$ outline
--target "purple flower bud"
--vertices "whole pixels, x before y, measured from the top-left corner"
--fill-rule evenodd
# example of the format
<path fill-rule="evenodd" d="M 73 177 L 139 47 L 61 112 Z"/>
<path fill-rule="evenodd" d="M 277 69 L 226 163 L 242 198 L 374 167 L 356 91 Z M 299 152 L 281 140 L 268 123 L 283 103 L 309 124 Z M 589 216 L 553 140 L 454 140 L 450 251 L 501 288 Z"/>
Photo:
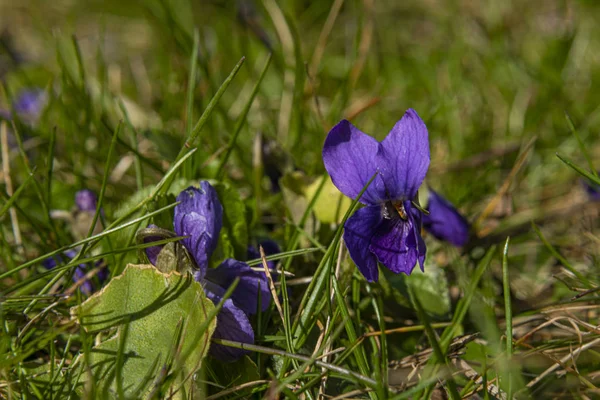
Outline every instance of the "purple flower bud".
<path fill-rule="evenodd" d="M 469 241 L 469 223 L 450 202 L 431 189 L 429 189 L 429 199 L 427 208 L 429 215 L 423 215 L 423 225 L 424 229 L 440 240 L 446 241 L 458 247 L 464 246 Z"/>
<path fill-rule="evenodd" d="M 207 181 L 200 182 L 200 189 L 194 187 L 190 187 L 181 192 L 176 199 L 179 203 L 175 208 L 174 213 L 174 229 L 178 236 L 187 236 L 182 243 L 194 259 L 202 274 L 206 272 L 209 260 L 217 245 L 219 234 L 222 227 L 222 218 L 223 210 L 216 191 Z"/>
<path fill-rule="evenodd" d="M 204 288 L 207 297 L 216 304 L 220 302 L 229 286 L 239 277 L 239 282 L 232 294 L 224 303 L 223 309 L 217 316 L 217 326 L 212 337 L 253 344 L 254 334 L 248 315 L 261 311 L 265 311 L 270 304 L 271 294 L 265 274 L 261 271 L 256 271 L 243 262 L 232 259 L 227 259 L 215 269 L 208 268 L 210 258 L 216 247 L 222 224 L 223 210 L 216 191 L 207 181 L 201 181 L 200 188 L 190 187 L 181 192 L 177 198 L 178 204 L 174 211 L 174 228 L 177 235 L 187 237 L 180 242 L 192 257 L 198 268 L 195 278 Z M 209 354 L 224 362 L 234 361 L 247 353 L 243 350 L 212 344 Z M 162 246 L 152 246 L 145 250 L 151 263 L 155 264 Z M 154 241 L 159 238 L 148 237 L 143 239 L 146 243 Z M 261 300 L 259 305 L 259 295 Z"/>
<path fill-rule="evenodd" d="M 280 253 L 281 250 L 278 244 L 272 240 L 267 239 L 263 241 L 259 242 L 259 246 L 263 247 L 266 256 L 274 255 Z M 259 259 L 261 258 L 260 252 L 256 247 L 252 246 L 248 246 L 247 254 L 248 260 Z M 275 261 L 267 261 L 267 265 L 270 270 L 275 270 L 277 262 Z"/>

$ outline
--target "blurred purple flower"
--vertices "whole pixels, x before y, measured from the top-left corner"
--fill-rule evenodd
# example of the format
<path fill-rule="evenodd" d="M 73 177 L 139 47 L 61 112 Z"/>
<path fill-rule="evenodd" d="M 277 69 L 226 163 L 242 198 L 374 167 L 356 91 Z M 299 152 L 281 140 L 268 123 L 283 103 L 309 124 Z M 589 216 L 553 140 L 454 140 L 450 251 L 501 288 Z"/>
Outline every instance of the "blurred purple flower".
<path fill-rule="evenodd" d="M 416 112 L 410 108 L 381 143 L 362 132 L 345 119 L 340 122 L 328 133 L 323 150 L 323 162 L 335 186 L 348 197 L 355 198 L 376 172 L 376 177 L 359 200 L 365 207 L 358 210 L 345 223 L 344 239 L 351 257 L 368 281 L 378 281 L 378 261 L 393 272 L 410 274 L 418 262 L 423 270 L 426 248 L 420 233 L 422 214 L 412 203 L 428 169 L 430 158 L 427 128 Z"/>
<path fill-rule="evenodd" d="M 429 215 L 425 214 L 423 217 L 423 225 L 424 229 L 440 240 L 446 241 L 457 247 L 462 247 L 469 241 L 469 223 L 450 202 L 433 190 L 429 188 L 429 198 L 427 208 Z"/>
<path fill-rule="evenodd" d="M 585 179 L 582 179 L 582 183 L 586 192 L 588 196 L 591 201 L 600 201 L 600 185 L 597 184 L 588 179 L 583 178 Z"/>
<path fill-rule="evenodd" d="M 55 268 L 58 264 L 66 264 L 77 255 L 79 248 L 67 250 L 60 255 L 56 255 L 43 261 L 42 264 L 48 270 Z M 77 282 L 85 277 L 85 276 L 91 269 L 89 264 L 81 263 L 76 268 L 72 277 L 73 282 Z M 87 279 L 79 287 L 82 293 L 89 295 L 96 291 L 98 289 L 91 280 Z M 108 279 L 108 268 L 100 268 L 95 276 L 96 276 L 100 285 Z M 94 267 L 98 267 L 103 262 L 100 260 L 95 263 Z"/>
<path fill-rule="evenodd" d="M 13 103 L 13 107 L 16 112 L 21 116 L 35 117 L 36 120 L 41 113 L 46 101 L 46 94 L 43 90 L 37 89 L 29 90 L 22 91 L 15 101 Z"/>
<path fill-rule="evenodd" d="M 208 268 L 210 258 L 216 247 L 222 225 L 223 210 L 215 190 L 207 181 L 200 181 L 200 188 L 190 187 L 180 193 L 177 198 L 178 204 L 174 211 L 174 228 L 177 236 L 188 236 L 180 241 L 194 260 L 198 268 L 194 278 L 203 285 L 207 297 L 216 304 L 221 301 L 228 287 L 239 277 L 239 282 L 232 294 L 224 303 L 222 310 L 217 316 L 217 325 L 213 336 L 217 338 L 246 343 L 254 344 L 254 333 L 248 317 L 259 309 L 264 311 L 269 307 L 271 296 L 265 273 L 256 271 L 243 262 L 228 258 L 216 268 Z M 247 351 L 230 347 L 213 344 L 210 349 L 210 354 L 224 362 L 233 361 L 243 356 Z M 151 262 L 155 263 L 161 246 L 153 246 L 146 249 L 146 253 Z M 258 303 L 259 295 L 262 302 Z"/>
<path fill-rule="evenodd" d="M 71 224 L 71 228 L 75 236 L 79 236 L 84 237 L 89 229 L 91 222 L 85 215 L 93 214 L 97 205 L 97 197 L 93 191 L 86 189 L 78 191 L 75 195 L 75 201 L 78 212 L 73 219 L 69 213 L 69 220 Z M 50 269 L 55 267 L 59 264 L 66 264 L 78 254 L 79 248 L 67 250 L 60 255 L 56 255 L 41 262 L 45 268 Z M 73 281 L 76 282 L 83 278 L 90 270 L 90 264 L 81 263 L 75 270 L 73 274 Z M 88 295 L 92 293 L 97 289 L 91 280 L 87 280 L 81 284 L 80 289 L 84 294 Z M 107 268 L 101 268 L 96 275 L 99 283 L 102 283 L 108 279 L 109 272 Z M 95 263 L 95 267 L 100 266 L 103 260 L 99 260 Z M 99 232 L 102 228 L 100 222 L 97 226 Z M 64 212 L 59 210 L 55 215 L 63 214 Z"/>
<path fill-rule="evenodd" d="M 38 89 L 22 90 L 12 104 L 14 110 L 21 120 L 34 125 L 38 120 L 46 103 L 46 93 L 42 90 Z M 12 112 L 5 110 L 0 110 L 0 116 L 5 119 L 12 119 Z"/>
<path fill-rule="evenodd" d="M 98 198 L 94 192 L 88 189 L 84 189 L 79 191 L 75 195 L 75 202 L 77 207 L 79 211 L 86 211 L 95 212 L 97 205 Z"/>

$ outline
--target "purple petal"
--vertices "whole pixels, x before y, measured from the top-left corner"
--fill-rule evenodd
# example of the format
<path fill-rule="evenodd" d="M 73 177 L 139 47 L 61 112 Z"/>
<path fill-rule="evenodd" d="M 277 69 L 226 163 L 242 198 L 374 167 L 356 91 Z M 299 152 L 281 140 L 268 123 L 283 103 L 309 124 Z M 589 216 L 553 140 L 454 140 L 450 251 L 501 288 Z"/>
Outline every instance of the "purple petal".
<path fill-rule="evenodd" d="M 258 259 L 260 258 L 260 254 L 259 250 L 255 247 L 251 245 L 249 245 L 247 251 L 247 260 L 251 260 Z"/>
<path fill-rule="evenodd" d="M 217 316 L 217 325 L 213 334 L 215 338 L 245 343 L 254 344 L 254 333 L 247 315 L 239 308 L 234 303 L 230 297 L 224 303 L 223 307 Z M 209 351 L 212 356 L 223 362 L 231 362 L 237 360 L 247 353 L 247 351 L 231 347 L 216 344 L 212 344 Z M 209 282 L 203 281 L 206 295 L 215 305 L 220 302 L 225 292 L 224 289 Z"/>
<path fill-rule="evenodd" d="M 109 268 L 106 266 L 100 269 L 99 269 L 96 275 L 96 276 L 100 283 L 102 283 L 109 279 L 110 272 Z M 96 262 L 95 267 L 98 267 L 101 263 L 101 261 L 97 261 L 99 262 Z"/>
<path fill-rule="evenodd" d="M 157 261 L 158 256 L 164 245 L 156 245 L 158 246 L 153 246 L 145 248 L 146 254 L 150 262 L 155 266 Z M 143 239 L 143 243 L 151 243 L 157 241 L 163 240 L 165 238 L 158 236 L 148 236 Z M 149 224 L 148 228 L 157 228 L 159 227 L 153 224 Z"/>
<path fill-rule="evenodd" d="M 175 207 L 174 214 L 174 229 L 178 236 L 190 236 L 182 240 L 183 244 L 194 259 L 200 270 L 203 276 L 206 271 L 210 257 L 216 248 L 219 235 L 222 225 L 222 216 L 223 210 L 216 191 L 207 181 L 201 181 L 200 188 L 190 187 L 180 193 L 176 200 L 181 203 Z"/>
<path fill-rule="evenodd" d="M 84 278 L 87 273 L 87 264 L 80 264 L 74 271 L 72 279 L 75 283 Z M 87 295 L 91 294 L 94 290 L 92 282 L 88 279 L 83 282 L 79 287 L 82 293 Z"/>
<path fill-rule="evenodd" d="M 44 91 L 37 89 L 33 90 L 28 90 L 21 92 L 17 99 L 13 102 L 13 106 L 15 110 L 20 116 L 25 117 L 37 119 L 39 116 L 46 101 L 46 94 Z"/>
<path fill-rule="evenodd" d="M 57 254 L 42 261 L 42 265 L 47 269 L 51 269 L 56 267 L 59 264 L 65 263 L 69 261 L 77 255 L 78 250 L 72 249 L 68 249 L 61 254 Z M 64 259 L 66 256 L 67 260 Z"/>
<path fill-rule="evenodd" d="M 366 279 L 370 282 L 378 280 L 378 270 L 377 259 L 370 249 L 370 243 L 382 220 L 381 211 L 380 206 L 370 206 L 357 210 L 346 222 L 344 228 L 344 240 L 348 249 L 350 256 Z"/>
<path fill-rule="evenodd" d="M 458 247 L 464 246 L 469 239 L 469 223 L 455 208 L 452 204 L 430 188 L 429 195 L 429 199 L 427 208 L 429 215 L 423 215 L 423 227 L 435 237 L 440 240 L 446 241 Z"/>
<path fill-rule="evenodd" d="M 248 314 L 256 314 L 258 307 L 258 297 L 260 292 L 261 303 L 260 306 L 261 311 L 265 311 L 268 307 L 272 298 L 265 273 L 256 271 L 249 267 L 246 263 L 231 259 L 227 259 L 216 268 L 211 268 L 206 271 L 205 280 L 209 281 L 225 289 L 231 285 L 238 276 L 240 279 L 231 297 L 235 304 Z"/>
<path fill-rule="evenodd" d="M 404 206 L 407 211 L 408 219 L 404 220 L 399 217 L 390 219 L 383 219 L 371 241 L 369 248 L 376 256 L 379 262 L 395 273 L 401 273 L 410 274 L 419 261 L 423 270 L 425 253 L 425 245 L 420 235 L 420 217 L 413 211 L 409 201 L 405 201 Z"/>
<path fill-rule="evenodd" d="M 59 255 L 55 255 L 53 256 L 48 258 L 42 261 L 41 263 L 44 267 L 45 268 L 49 270 L 54 268 L 59 264 L 63 262 L 63 258 Z"/>
<path fill-rule="evenodd" d="M 342 193 L 351 198 L 355 199 L 377 170 L 376 156 L 380 145 L 375 139 L 362 132 L 346 120 L 342 120 L 329 132 L 324 145 L 322 154 L 325 167 L 331 177 L 334 184 Z M 379 179 L 375 179 L 359 200 L 364 204 L 375 204 L 384 198 L 385 193 Z"/>
<path fill-rule="evenodd" d="M 42 261 L 42 265 L 47 269 L 53 269 L 59 264 L 66 264 L 76 256 L 78 252 L 78 249 L 69 249 L 60 254 L 54 256 Z M 72 278 L 73 282 L 76 282 L 85 277 L 89 269 L 88 264 L 82 263 L 75 268 Z M 94 292 L 95 288 L 93 282 L 88 279 L 81 284 L 79 288 L 84 294 L 88 295 Z M 104 282 L 108 277 L 108 268 L 103 268 L 98 271 L 96 277 L 100 283 Z M 102 261 L 97 261 L 96 266 L 100 265 Z"/>
<path fill-rule="evenodd" d="M 82 247 L 75 247 L 77 248 L 71 249 L 66 250 L 62 253 L 70 259 L 74 258 L 79 252 L 81 248 Z"/>
<path fill-rule="evenodd" d="M 391 200 L 398 200 L 413 199 L 425 177 L 430 161 L 430 155 L 427 128 L 414 109 L 409 109 L 402 118 L 395 125 L 381 144 L 381 150 L 377 156 L 377 161 L 387 194 Z"/>
<path fill-rule="evenodd" d="M 593 182 L 588 179 L 582 179 L 581 181 L 588 196 L 591 201 L 600 201 L 600 186 Z"/>
<path fill-rule="evenodd" d="M 259 241 L 259 245 L 264 248 L 263 249 L 266 255 L 268 256 L 277 254 L 281 252 L 281 248 L 279 246 L 275 241 L 268 239 L 267 239 L 260 242 Z"/>
<path fill-rule="evenodd" d="M 266 256 L 274 255 L 282 252 L 279 246 L 274 240 L 267 239 L 259 243 L 259 246 L 263 247 Z M 247 255 L 247 260 L 259 259 L 261 258 L 259 250 L 253 246 L 248 246 Z M 277 261 L 267 261 L 267 265 L 270 270 L 276 270 Z"/>
<path fill-rule="evenodd" d="M 77 192 L 75 196 L 75 201 L 76 205 L 80 211 L 88 211 L 95 212 L 97 205 L 97 196 L 93 191 L 86 189 Z"/>

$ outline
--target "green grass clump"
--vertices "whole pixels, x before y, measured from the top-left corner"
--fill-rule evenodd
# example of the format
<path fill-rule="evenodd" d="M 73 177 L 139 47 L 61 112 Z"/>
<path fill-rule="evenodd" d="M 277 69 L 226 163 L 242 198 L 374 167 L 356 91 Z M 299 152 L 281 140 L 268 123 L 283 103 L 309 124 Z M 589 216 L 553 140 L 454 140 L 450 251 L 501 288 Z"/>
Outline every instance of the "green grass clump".
<path fill-rule="evenodd" d="M 592 195 L 598 180 L 600 79 L 599 7 L 594 1 L 484 2 L 238 0 L 193 2 L 186 0 L 28 2 L 0 2 L 0 108 L 14 116 L 0 115 L 1 174 L 0 179 L 0 398 L 140 397 L 231 398 L 436 398 L 440 393 L 454 399 L 476 394 L 481 398 L 596 398 L 599 392 L 599 206 Z M 88 297 L 72 278 L 80 264 L 88 265 L 88 278 L 99 287 L 103 271 L 109 270 L 109 282 L 122 274 L 128 264 L 141 264 L 144 245 L 136 240 L 136 232 L 151 223 L 172 231 L 174 195 L 203 178 L 217 186 L 225 209 L 231 210 L 212 263 L 233 256 L 259 268 L 260 260 L 247 260 L 245 247 L 272 238 L 283 250 L 275 258 L 283 273 L 276 285 L 280 302 L 252 318 L 256 341 L 246 357 L 227 365 L 209 356 L 188 376 L 180 373 L 186 321 L 174 326 L 169 349 L 134 388 L 122 388 L 124 357 L 130 356 L 126 333 L 134 322 L 96 332 L 84 329 L 73 313 Z M 358 205 L 342 198 L 326 178 L 321 152 L 327 131 L 344 117 L 380 141 L 408 107 L 417 110 L 429 129 L 431 165 L 425 182 L 454 203 L 472 224 L 472 240 L 461 250 L 427 236 L 426 270 L 409 276 L 381 273 L 379 283 L 366 282 L 349 257 L 342 239 L 343 222 Z M 93 375 L 93 351 L 112 338 L 120 339 L 107 368 L 117 368 L 112 377 Z M 99 207 L 86 218 L 74 211 L 74 194 L 85 187 L 99 194 Z M 15 102 L 25 90 L 44 91 L 39 114 L 18 112 Z M 74 249 L 76 256 L 47 271 L 41 262 Z M 207 311 L 197 337 L 209 332 L 219 307 Z M 241 347 L 239 343 L 213 339 L 213 343 Z"/>

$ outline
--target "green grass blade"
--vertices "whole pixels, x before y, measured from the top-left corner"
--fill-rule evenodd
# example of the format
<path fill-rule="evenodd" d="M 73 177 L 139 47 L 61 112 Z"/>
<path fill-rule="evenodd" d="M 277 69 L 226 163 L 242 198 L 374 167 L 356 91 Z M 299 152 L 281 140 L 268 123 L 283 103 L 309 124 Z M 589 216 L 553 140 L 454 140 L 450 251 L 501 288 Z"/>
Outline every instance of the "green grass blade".
<path fill-rule="evenodd" d="M 584 156 L 587 162 L 592 175 L 598 177 L 598 174 L 595 168 L 587 148 L 584 144 L 571 118 L 568 113 L 564 114 L 572 134 L 576 137 L 580 150 Z"/>
<path fill-rule="evenodd" d="M 193 48 L 190 61 L 190 73 L 188 79 L 188 83 L 186 101 L 186 135 L 190 137 L 193 127 L 193 115 L 194 97 L 194 93 L 196 82 L 197 74 L 199 43 L 200 38 L 197 28 L 194 32 L 194 37 Z"/>
<path fill-rule="evenodd" d="M 191 147 L 195 146 L 195 144 L 201 131 L 211 115 L 213 110 L 239 71 L 245 60 L 243 56 L 239 61 L 213 97 L 186 140 L 186 141 L 175 160 L 179 161 Z"/>
<path fill-rule="evenodd" d="M 260 75 L 242 112 L 238 118 L 232 135 L 227 146 L 226 152 L 219 165 L 216 175 L 219 180 L 223 179 L 224 172 L 224 168 L 232 152 L 240 132 L 245 123 L 248 114 L 253 103 L 255 97 L 271 62 L 272 54 L 269 53 L 266 60 Z"/>
<path fill-rule="evenodd" d="M 11 270 L 0 274 L 0 279 L 3 279 L 17 272 L 58 254 L 62 254 L 64 251 L 92 242 L 96 242 L 100 239 L 140 222 L 146 220 L 167 210 L 175 207 L 179 203 L 175 203 L 164 207 L 118 226 L 105 230 L 98 234 L 76 242 L 72 244 L 65 246 L 51 252 L 35 258 L 22 264 Z"/>
<path fill-rule="evenodd" d="M 7 194 L 3 193 L 2 194 L 3 197 L 8 198 L 4 205 L 0 209 L 0 217 L 2 217 L 11 207 L 17 200 L 23 191 L 34 179 L 35 170 L 32 170 L 28 176 L 25 180 L 9 198 Z"/>
<path fill-rule="evenodd" d="M 513 337 L 512 314 L 511 297 L 508 265 L 508 251 L 510 238 L 507 237 L 504 248 L 502 261 L 503 281 L 503 287 L 505 307 L 506 335 L 506 356 L 508 363 L 507 365 L 510 365 L 513 352 L 513 343 L 512 339 Z M 512 399 L 512 383 L 511 368 L 507 368 L 506 372 L 508 379 L 508 390 L 507 388 L 508 399 Z"/>
<path fill-rule="evenodd" d="M 443 364 L 445 367 L 448 377 L 446 381 L 450 397 L 454 400 L 460 400 L 461 396 L 458 392 L 456 384 L 450 372 L 449 374 L 450 369 L 445 355 L 446 349 L 442 349 L 438 340 L 436 334 L 431 325 L 426 312 L 422 306 L 412 287 L 410 285 L 409 288 L 411 299 L 417 312 L 417 316 L 425 328 L 426 333 L 433 350 L 434 356 L 430 358 L 430 362 L 436 361 Z M 425 390 L 428 394 L 427 399 L 431 395 L 431 391 L 435 387 L 432 385 Z"/>
<path fill-rule="evenodd" d="M 584 284 L 588 287 L 591 287 L 591 282 L 580 272 L 565 258 L 558 252 L 546 238 L 541 231 L 533 221 L 532 223 L 532 227 L 542 242 L 554 257 L 568 270 L 572 273 Z"/>
<path fill-rule="evenodd" d="M 494 254 L 496 250 L 496 246 L 492 246 L 488 250 L 477 266 L 468 287 L 466 288 L 464 297 L 458 302 L 450 325 L 444 331 L 441 337 L 440 342 L 441 347 L 445 352 L 452 340 L 461 330 L 460 326 L 467 313 L 475 293 L 476 289 L 483 274 L 491 262 Z"/>
<path fill-rule="evenodd" d="M 568 159 L 566 157 L 562 156 L 557 153 L 556 156 L 565 164 L 573 169 L 581 175 L 588 179 L 592 182 L 598 185 L 600 185 L 600 177 L 599 177 L 595 174 L 588 171 L 576 165 Z"/>

